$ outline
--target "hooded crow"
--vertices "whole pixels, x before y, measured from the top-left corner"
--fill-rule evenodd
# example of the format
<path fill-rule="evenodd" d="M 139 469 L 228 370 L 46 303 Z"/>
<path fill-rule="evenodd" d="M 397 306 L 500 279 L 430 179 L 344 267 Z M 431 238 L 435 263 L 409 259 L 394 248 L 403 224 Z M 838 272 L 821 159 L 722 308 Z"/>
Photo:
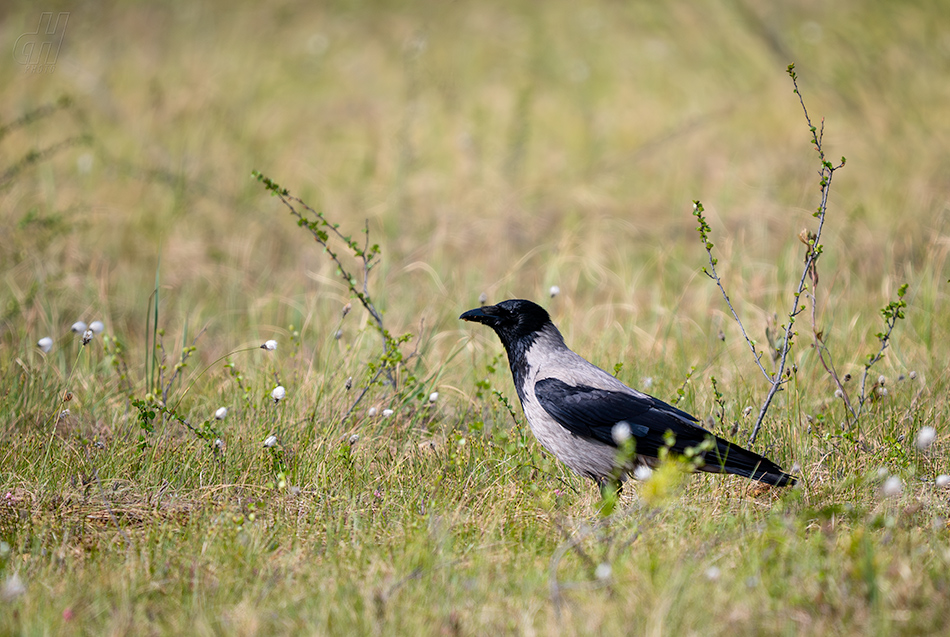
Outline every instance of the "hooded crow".
<path fill-rule="evenodd" d="M 716 473 L 731 473 L 778 486 L 794 485 L 797 479 L 768 459 L 718 437 L 698 425 L 695 417 L 651 396 L 631 388 L 570 350 L 545 310 L 531 301 L 515 299 L 467 311 L 460 316 L 461 320 L 482 323 L 494 329 L 506 349 L 515 386 L 527 420 L 535 436 L 546 449 L 576 473 L 590 478 L 603 488 L 615 475 L 629 473 L 638 465 L 655 466 L 661 449 L 668 445 L 668 431 L 673 435 L 672 454 L 684 455 L 689 448 L 697 449 L 698 470 Z M 617 428 L 625 425 L 635 445 L 636 458 L 633 466 L 617 467 Z"/>

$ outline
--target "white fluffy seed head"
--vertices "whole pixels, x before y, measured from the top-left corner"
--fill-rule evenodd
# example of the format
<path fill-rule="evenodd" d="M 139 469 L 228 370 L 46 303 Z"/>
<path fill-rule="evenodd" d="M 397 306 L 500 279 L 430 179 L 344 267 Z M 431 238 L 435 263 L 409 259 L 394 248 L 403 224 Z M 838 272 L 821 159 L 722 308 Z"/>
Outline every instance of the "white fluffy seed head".
<path fill-rule="evenodd" d="M 27 590 L 25 585 L 20 577 L 18 573 L 14 572 L 13 574 L 6 577 L 0 585 L 0 598 L 4 601 L 12 601 L 25 594 Z"/>
<path fill-rule="evenodd" d="M 595 577 L 599 580 L 603 581 L 609 579 L 612 573 L 612 568 L 610 564 L 605 562 L 602 562 L 596 567 L 595 572 Z"/>
<path fill-rule="evenodd" d="M 281 385 L 279 385 L 271 392 L 271 396 L 275 403 L 276 404 L 285 397 L 286 393 L 285 388 Z"/>
<path fill-rule="evenodd" d="M 39 347 L 44 353 L 48 353 L 52 348 L 53 342 L 52 338 L 48 337 L 42 337 L 37 343 L 37 347 Z"/>
<path fill-rule="evenodd" d="M 947 488 L 950 484 L 950 475 L 942 474 L 937 476 L 936 481 L 936 486 L 942 489 Z"/>
<path fill-rule="evenodd" d="M 549 292 L 551 298 L 553 298 L 560 294 L 560 290 L 559 286 L 555 285 L 554 285 L 550 287 Z"/>
<path fill-rule="evenodd" d="M 479 296 L 478 300 L 480 305 L 484 305 L 487 303 L 488 299 L 488 295 L 484 292 L 482 292 Z"/>
<path fill-rule="evenodd" d="M 225 407 L 219 407 L 215 412 L 215 420 L 223 420 L 227 417 L 228 413 L 228 409 Z"/>
<path fill-rule="evenodd" d="M 104 331 L 104 322 L 97 320 L 89 324 L 88 328 L 90 329 L 97 335 Z"/>
<path fill-rule="evenodd" d="M 81 321 L 76 321 L 70 328 L 72 332 L 81 334 L 85 332 L 88 327 L 85 322 Z"/>
<path fill-rule="evenodd" d="M 917 372 L 915 371 L 910 371 L 909 375 L 910 379 L 912 379 L 913 380 L 917 378 Z"/>
<path fill-rule="evenodd" d="M 897 476 L 890 476 L 885 481 L 881 489 L 882 493 L 885 497 L 895 497 L 900 495 L 903 490 L 903 484 L 901 478 Z"/>
<path fill-rule="evenodd" d="M 277 349 L 277 341 L 272 339 L 271 339 L 264 342 L 260 347 L 268 351 L 273 351 Z"/>
<path fill-rule="evenodd" d="M 705 572 L 705 576 L 707 580 L 712 581 L 717 581 L 721 575 L 721 571 L 719 567 L 715 566 L 710 566 Z"/>
<path fill-rule="evenodd" d="M 273 447 L 277 445 L 277 437 L 274 435 L 270 435 L 264 440 L 263 445 L 265 448 L 269 448 Z"/>
<path fill-rule="evenodd" d="M 383 417 L 388 417 L 393 415 L 394 411 L 391 409 L 384 409 L 382 412 Z"/>
<path fill-rule="evenodd" d="M 434 403 L 438 400 L 439 396 L 439 392 L 436 391 L 429 394 L 428 400 L 430 403 Z"/>
<path fill-rule="evenodd" d="M 880 375 L 877 382 L 878 382 L 878 384 L 882 386 L 885 385 L 886 381 L 886 377 L 884 375 Z"/>
<path fill-rule="evenodd" d="M 841 389 L 839 388 L 840 389 L 836 389 L 834 393 L 835 397 L 841 399 L 844 395 Z"/>
<path fill-rule="evenodd" d="M 92 329 L 86 329 L 83 334 L 82 339 L 82 345 L 88 345 L 92 341 L 95 335 Z"/>
<path fill-rule="evenodd" d="M 934 427 L 930 426 L 924 426 L 918 432 L 916 440 L 916 445 L 919 450 L 923 451 L 927 449 L 932 445 L 936 438 L 936 431 Z"/>
<path fill-rule="evenodd" d="M 368 416 L 370 417 L 374 417 L 377 415 L 378 411 L 376 407 L 371 407 L 368 411 Z"/>
<path fill-rule="evenodd" d="M 633 476 L 636 480 L 641 481 L 646 481 L 652 476 L 653 472 L 652 468 L 646 465 L 638 465 L 633 472 Z"/>
<path fill-rule="evenodd" d="M 611 432 L 613 440 L 618 446 L 623 445 L 626 441 L 630 439 L 632 434 L 630 426 L 626 421 L 618 421 L 612 428 Z"/>

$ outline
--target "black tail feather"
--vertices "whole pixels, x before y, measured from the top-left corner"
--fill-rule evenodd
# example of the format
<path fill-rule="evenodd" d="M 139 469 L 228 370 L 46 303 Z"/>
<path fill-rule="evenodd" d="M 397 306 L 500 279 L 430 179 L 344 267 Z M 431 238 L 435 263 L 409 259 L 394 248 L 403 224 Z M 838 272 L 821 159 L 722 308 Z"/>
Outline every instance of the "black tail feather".
<path fill-rule="evenodd" d="M 705 453 L 704 458 L 705 463 L 699 470 L 710 472 L 734 474 L 776 486 L 791 486 L 797 484 L 797 477 L 787 473 L 777 464 L 763 456 L 717 437 L 715 438 L 716 448 Z"/>

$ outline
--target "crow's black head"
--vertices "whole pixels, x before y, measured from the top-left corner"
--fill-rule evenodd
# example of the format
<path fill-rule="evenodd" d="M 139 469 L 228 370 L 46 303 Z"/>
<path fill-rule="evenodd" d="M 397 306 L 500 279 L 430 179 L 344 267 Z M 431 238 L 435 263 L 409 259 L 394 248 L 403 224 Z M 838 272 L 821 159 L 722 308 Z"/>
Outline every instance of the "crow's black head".
<path fill-rule="evenodd" d="M 492 328 L 497 334 L 507 349 L 516 343 L 533 340 L 536 333 L 551 324 L 549 315 L 542 307 L 528 300 L 514 299 L 505 301 L 493 306 L 486 306 L 470 310 L 461 315 L 460 319 L 468 321 L 482 323 Z"/>

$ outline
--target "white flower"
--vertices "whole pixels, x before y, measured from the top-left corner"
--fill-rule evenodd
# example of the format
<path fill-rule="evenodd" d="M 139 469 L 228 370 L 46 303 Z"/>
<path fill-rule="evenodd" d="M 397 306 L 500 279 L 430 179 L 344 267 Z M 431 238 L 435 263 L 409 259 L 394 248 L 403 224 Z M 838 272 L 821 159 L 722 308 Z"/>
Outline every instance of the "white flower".
<path fill-rule="evenodd" d="M 391 409 L 384 409 L 382 412 L 383 417 L 388 417 L 392 415 L 393 415 L 394 411 Z"/>
<path fill-rule="evenodd" d="M 881 490 L 884 496 L 889 497 L 895 497 L 900 495 L 903 490 L 903 483 L 899 476 L 890 476 L 884 483 Z"/>
<path fill-rule="evenodd" d="M 94 160 L 92 153 L 87 153 L 82 154 L 77 157 L 76 162 L 77 172 L 83 175 L 89 174 L 92 169 Z"/>
<path fill-rule="evenodd" d="M 26 593 L 26 588 L 17 572 L 7 577 L 0 588 L 0 599 L 7 601 L 11 601 L 21 596 Z"/>
<path fill-rule="evenodd" d="M 219 407 L 215 412 L 215 420 L 223 420 L 227 417 L 228 411 L 227 407 Z"/>
<path fill-rule="evenodd" d="M 48 353 L 51 349 L 53 345 L 53 340 L 49 337 L 43 337 L 37 342 L 37 346 L 45 353 Z"/>
<path fill-rule="evenodd" d="M 275 404 L 284 398 L 286 394 L 286 390 L 282 385 L 278 385 L 271 393 L 271 396 Z"/>
<path fill-rule="evenodd" d="M 634 471 L 633 476 L 636 480 L 641 481 L 645 481 L 649 479 L 652 475 L 653 471 L 649 466 L 640 464 L 636 467 Z"/>
<path fill-rule="evenodd" d="M 277 437 L 274 435 L 270 435 L 264 440 L 263 445 L 265 448 L 269 448 L 273 447 L 277 445 Z"/>
<path fill-rule="evenodd" d="M 277 341 L 272 339 L 266 341 L 260 346 L 261 348 L 269 351 L 273 351 L 277 349 Z"/>
<path fill-rule="evenodd" d="M 611 432 L 613 440 L 618 446 L 623 445 L 632 436 L 630 424 L 625 421 L 618 421 L 612 428 Z"/>
<path fill-rule="evenodd" d="M 97 320 L 89 324 L 88 328 L 90 329 L 97 335 L 104 331 L 104 325 L 102 321 Z"/>
<path fill-rule="evenodd" d="M 927 449 L 932 445 L 936 438 L 936 431 L 934 427 L 930 426 L 924 426 L 918 432 L 916 440 L 916 445 L 919 450 L 923 451 Z"/>
<path fill-rule="evenodd" d="M 92 341 L 95 335 L 92 329 L 86 329 L 83 334 L 82 339 L 82 345 L 88 345 Z"/>
<path fill-rule="evenodd" d="M 549 290 L 550 297 L 553 298 L 557 296 L 560 292 L 560 288 L 556 285 L 552 285 Z"/>
<path fill-rule="evenodd" d="M 439 397 L 439 392 L 431 392 L 428 398 L 429 403 L 433 403 L 437 401 Z"/>
<path fill-rule="evenodd" d="M 82 334 L 87 330 L 87 326 L 85 322 L 81 321 L 77 321 L 70 328 L 72 332 Z"/>
<path fill-rule="evenodd" d="M 950 484 L 950 475 L 942 474 L 937 476 L 936 481 L 936 486 L 939 488 L 947 488 Z"/>
<path fill-rule="evenodd" d="M 369 417 L 373 417 L 377 415 L 378 411 L 376 407 L 371 407 L 368 411 L 368 415 Z"/>
<path fill-rule="evenodd" d="M 612 569 L 611 565 L 605 562 L 602 562 L 596 567 L 595 572 L 595 577 L 600 581 L 606 580 L 610 577 L 612 573 Z"/>

